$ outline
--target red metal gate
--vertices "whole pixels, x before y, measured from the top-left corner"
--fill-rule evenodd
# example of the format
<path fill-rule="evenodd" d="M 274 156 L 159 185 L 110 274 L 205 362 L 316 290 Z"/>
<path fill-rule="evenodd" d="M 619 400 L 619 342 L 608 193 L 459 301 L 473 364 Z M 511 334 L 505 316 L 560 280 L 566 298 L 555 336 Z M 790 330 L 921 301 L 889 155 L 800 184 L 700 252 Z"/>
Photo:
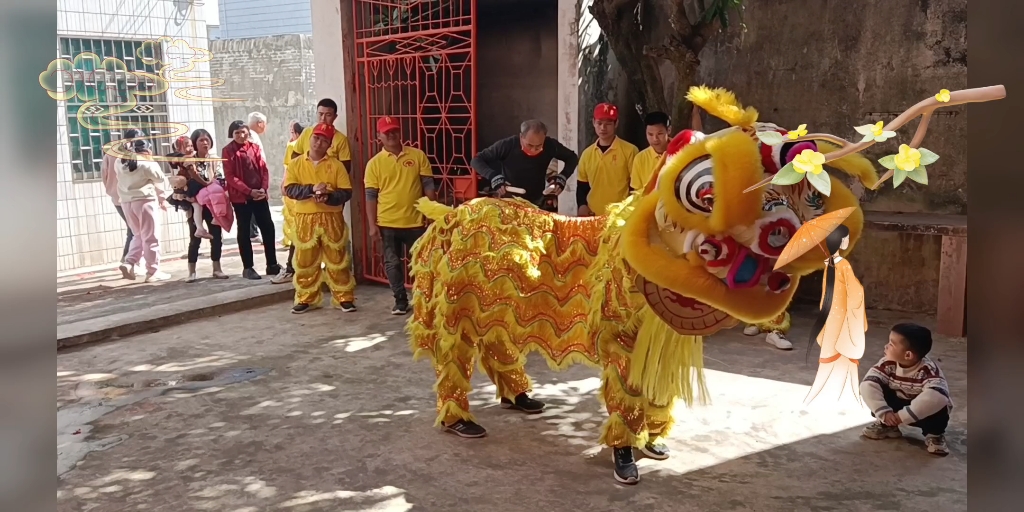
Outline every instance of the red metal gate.
<path fill-rule="evenodd" d="M 405 144 L 422 149 L 430 158 L 438 188 L 438 199 L 451 205 L 477 196 L 477 178 L 469 163 L 476 150 L 475 109 L 476 82 L 474 68 L 476 27 L 475 0 L 353 0 L 356 74 L 355 87 L 362 144 L 356 148 L 356 178 L 361 183 L 365 162 L 380 149 L 376 139 L 376 122 L 381 116 L 388 115 L 400 121 Z M 366 239 L 363 266 L 366 279 L 387 283 L 380 240 Z M 365 220 L 364 212 L 353 212 L 352 218 Z"/>

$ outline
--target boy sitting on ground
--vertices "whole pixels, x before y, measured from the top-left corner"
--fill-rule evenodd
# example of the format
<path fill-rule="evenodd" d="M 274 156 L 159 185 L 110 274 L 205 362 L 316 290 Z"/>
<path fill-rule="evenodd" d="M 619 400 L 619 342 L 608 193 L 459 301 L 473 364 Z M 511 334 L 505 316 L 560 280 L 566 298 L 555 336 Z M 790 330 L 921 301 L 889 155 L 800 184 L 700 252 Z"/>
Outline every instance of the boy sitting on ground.
<path fill-rule="evenodd" d="M 910 323 L 901 323 L 892 327 L 883 357 L 875 366 L 871 367 L 860 386 L 860 393 L 878 421 L 864 428 L 863 435 L 870 439 L 898 438 L 903 436 L 898 426 L 904 424 L 922 429 L 928 453 L 945 456 L 948 452 L 944 436 L 950 417 L 952 405 L 946 380 L 940 368 L 927 356 L 932 346 L 931 332 L 925 327 Z"/>

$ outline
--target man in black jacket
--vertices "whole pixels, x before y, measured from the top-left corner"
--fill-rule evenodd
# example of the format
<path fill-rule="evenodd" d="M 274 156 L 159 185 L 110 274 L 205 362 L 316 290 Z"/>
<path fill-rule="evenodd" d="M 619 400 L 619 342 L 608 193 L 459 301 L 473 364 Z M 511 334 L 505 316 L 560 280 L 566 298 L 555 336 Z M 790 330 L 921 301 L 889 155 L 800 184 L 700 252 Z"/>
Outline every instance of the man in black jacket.
<path fill-rule="evenodd" d="M 492 189 L 502 196 L 506 194 L 506 186 L 522 188 L 526 191 L 521 197 L 540 206 L 547 184 L 554 185 L 556 195 L 565 188 L 566 181 L 576 169 L 578 162 L 577 154 L 563 145 L 557 140 L 547 136 L 547 127 L 540 120 L 530 120 L 522 123 L 520 133 L 498 141 L 472 158 L 471 165 L 476 172 L 490 183 Z M 565 168 L 558 174 L 547 178 L 547 169 L 553 159 L 563 162 Z"/>

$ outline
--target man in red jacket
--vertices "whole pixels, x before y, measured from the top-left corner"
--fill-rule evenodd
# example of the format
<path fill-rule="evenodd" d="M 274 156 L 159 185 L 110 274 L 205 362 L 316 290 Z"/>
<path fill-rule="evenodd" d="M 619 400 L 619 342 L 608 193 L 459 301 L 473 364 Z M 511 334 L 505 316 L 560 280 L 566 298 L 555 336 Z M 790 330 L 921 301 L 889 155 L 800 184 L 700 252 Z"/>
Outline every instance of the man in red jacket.
<path fill-rule="evenodd" d="M 262 234 L 267 276 L 276 276 L 281 270 L 277 262 L 275 248 L 275 230 L 268 199 L 269 172 L 260 147 L 249 140 L 249 130 L 243 121 L 236 120 L 229 127 L 229 135 L 233 140 L 222 151 L 224 174 L 238 226 L 236 230 L 239 250 L 243 263 L 243 277 L 255 280 L 262 279 L 254 269 L 252 242 L 248 235 L 254 218 Z"/>

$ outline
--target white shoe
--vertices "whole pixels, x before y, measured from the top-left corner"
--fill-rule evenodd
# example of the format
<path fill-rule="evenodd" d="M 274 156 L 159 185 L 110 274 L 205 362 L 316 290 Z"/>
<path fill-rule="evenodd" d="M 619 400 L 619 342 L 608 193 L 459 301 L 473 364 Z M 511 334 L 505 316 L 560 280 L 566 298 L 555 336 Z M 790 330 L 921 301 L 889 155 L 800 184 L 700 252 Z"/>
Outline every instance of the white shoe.
<path fill-rule="evenodd" d="M 124 279 L 135 281 L 137 277 L 133 266 L 123 263 L 119 267 L 120 272 L 121 272 Z"/>
<path fill-rule="evenodd" d="M 197 279 L 196 273 L 190 273 L 186 279 L 185 280 L 186 283 L 191 283 L 196 281 Z"/>
<path fill-rule="evenodd" d="M 751 336 L 755 336 L 760 333 L 760 329 L 757 325 L 749 324 L 742 331 L 744 335 Z"/>
<path fill-rule="evenodd" d="M 167 273 L 158 271 L 152 274 L 147 274 L 146 279 L 145 277 L 145 282 L 153 282 L 169 280 L 172 276 Z"/>
<path fill-rule="evenodd" d="M 769 344 L 781 350 L 791 350 L 793 347 L 792 343 L 781 333 L 776 331 L 772 331 L 766 335 L 765 341 Z"/>
<path fill-rule="evenodd" d="M 279 274 L 272 278 L 271 281 L 272 284 L 281 284 L 286 283 L 291 281 L 294 275 L 292 272 L 288 272 L 286 269 L 282 269 Z"/>

